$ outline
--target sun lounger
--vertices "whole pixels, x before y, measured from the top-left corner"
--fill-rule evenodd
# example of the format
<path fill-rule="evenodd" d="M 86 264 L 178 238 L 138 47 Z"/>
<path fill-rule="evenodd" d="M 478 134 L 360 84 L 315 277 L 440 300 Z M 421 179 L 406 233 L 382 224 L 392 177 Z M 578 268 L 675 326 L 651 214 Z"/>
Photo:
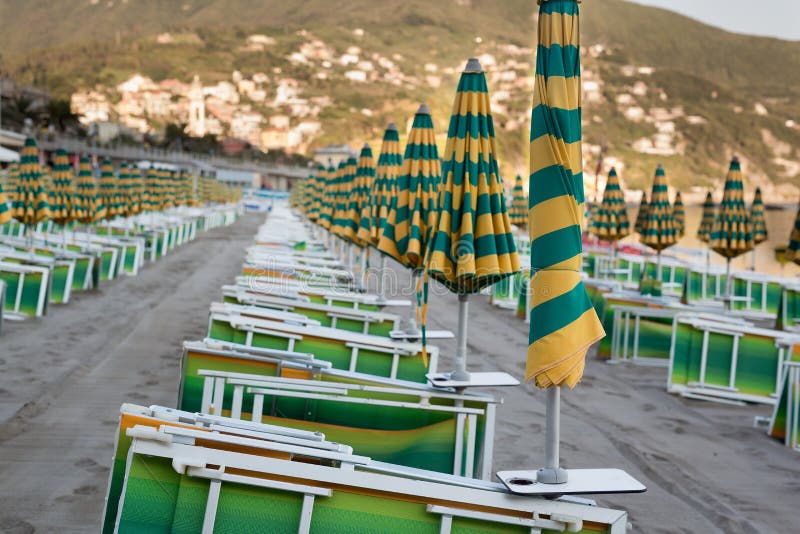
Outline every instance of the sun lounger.
<path fill-rule="evenodd" d="M 768 430 L 769 435 L 784 442 L 785 445 L 800 452 L 800 357 L 795 361 L 785 361 L 783 365 L 784 369 L 782 375 L 781 385 Z"/>
<path fill-rule="evenodd" d="M 426 382 L 425 373 L 436 372 L 439 350 L 433 346 L 427 346 L 428 368 L 424 365 L 421 344 L 394 341 L 383 337 L 368 335 L 325 327 L 267 320 L 226 313 L 211 313 L 209 338 L 251 346 L 295 352 L 311 353 L 317 358 L 331 362 L 334 368 L 384 377 L 394 378 L 422 383 Z"/>
<path fill-rule="evenodd" d="M 354 454 L 345 446 L 331 442 L 318 434 L 279 434 L 280 428 L 261 425 L 239 428 L 230 420 L 125 405 L 118 435 L 117 457 L 122 477 L 121 483 L 113 477 L 106 511 L 104 532 L 176 531 L 195 532 L 283 532 L 311 533 L 424 532 L 525 533 L 551 531 L 625 533 L 627 528 L 627 513 L 593 506 L 594 502 L 568 497 L 553 498 L 513 496 L 500 484 L 396 466 Z"/>
<path fill-rule="evenodd" d="M 51 256 L 42 255 L 38 249 L 32 254 L 27 251 L 22 251 L 0 244 L 0 260 L 9 263 L 42 267 L 50 270 L 50 287 L 48 303 L 63 304 L 69 302 L 75 270 L 75 262 L 71 259 L 57 259 Z"/>
<path fill-rule="evenodd" d="M 732 324 L 689 316 L 677 315 L 674 324 L 668 378 L 668 391 L 690 397 L 712 400 L 774 404 L 782 381 L 783 362 L 792 358 L 792 346 L 800 341 L 800 335 L 750 326 Z"/>
<path fill-rule="evenodd" d="M 0 261 L 0 278 L 6 283 L 6 289 L 3 313 L 7 318 L 18 319 L 43 316 L 46 312 L 50 287 L 51 273 L 51 268 Z"/>

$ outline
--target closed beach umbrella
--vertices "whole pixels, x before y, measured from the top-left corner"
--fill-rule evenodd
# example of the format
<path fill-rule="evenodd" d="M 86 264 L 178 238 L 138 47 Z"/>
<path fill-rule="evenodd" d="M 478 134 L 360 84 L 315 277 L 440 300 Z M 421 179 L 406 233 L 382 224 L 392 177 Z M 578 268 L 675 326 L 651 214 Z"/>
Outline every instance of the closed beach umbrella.
<path fill-rule="evenodd" d="M 431 237 L 428 271 L 430 275 L 459 296 L 459 324 L 456 369 L 451 375 L 452 380 L 470 380 L 466 369 L 466 327 L 468 295 L 479 291 L 519 271 L 520 264 L 507 212 L 503 184 L 498 167 L 494 126 L 485 74 L 478 60 L 473 58 L 468 61 L 459 81 L 448 132 L 448 138 L 442 162 L 442 183 L 437 203 L 438 215 Z"/>
<path fill-rule="evenodd" d="M 601 240 L 614 243 L 630 235 L 630 226 L 623 192 L 620 185 L 618 175 L 613 167 L 609 173 L 605 189 L 594 220 L 592 224 L 593 233 Z"/>
<path fill-rule="evenodd" d="M 523 229 L 527 226 L 528 216 L 528 201 L 521 176 L 517 175 L 512 193 L 512 199 L 509 211 L 509 217 L 511 224 Z"/>
<path fill-rule="evenodd" d="M 320 216 L 317 222 L 325 229 L 330 229 L 332 225 L 333 206 L 335 199 L 336 176 L 337 170 L 331 164 L 325 172 L 325 184 L 321 199 Z"/>
<path fill-rule="evenodd" d="M 634 232 L 641 234 L 644 227 L 644 223 L 647 213 L 648 207 L 648 203 L 647 199 L 646 192 L 642 191 L 641 199 L 634 226 Z"/>
<path fill-rule="evenodd" d="M 344 214 L 347 208 L 347 203 L 346 198 L 347 194 L 347 190 L 350 186 L 350 180 L 348 176 L 348 160 L 342 160 L 339 164 L 336 170 L 334 183 L 333 206 L 331 225 L 331 232 L 340 237 L 344 237 L 345 233 L 345 226 L 343 223 Z"/>
<path fill-rule="evenodd" d="M 583 186 L 579 11 L 579 3 L 573 0 L 552 0 L 539 3 L 538 42 L 530 139 L 529 222 L 531 245 L 531 310 L 526 379 L 535 381 L 538 387 L 547 388 L 547 427 L 544 468 L 537 474 L 537 481 L 545 483 L 567 482 L 567 474 L 559 465 L 559 413 L 561 384 L 573 387 L 582 378 L 586 353 L 590 346 L 605 335 L 582 281 L 582 228 L 585 198 Z"/>
<path fill-rule="evenodd" d="M 4 191 L 3 186 L 0 182 L 0 224 L 4 224 L 8 222 L 12 219 L 11 211 L 8 205 L 6 193 Z"/>
<path fill-rule="evenodd" d="M 354 241 L 361 246 L 365 245 L 368 241 L 359 237 L 359 232 L 363 214 L 365 209 L 368 209 L 370 202 L 370 194 L 375 178 L 376 168 L 372 150 L 369 144 L 365 144 L 360 153 L 357 163 L 355 185 L 356 192 L 351 199 L 351 211 Z"/>
<path fill-rule="evenodd" d="M 650 199 L 640 235 L 640 242 L 657 251 L 657 280 L 661 280 L 661 251 L 675 244 L 679 240 L 673 217 L 673 211 L 669 199 L 667 178 L 663 168 L 660 164 L 655 173 Z"/>
<path fill-rule="evenodd" d="M 750 218 L 752 226 L 753 237 L 753 241 L 755 245 L 762 243 L 768 239 L 768 232 L 765 217 L 765 210 L 762 198 L 761 188 L 757 186 L 750 212 Z"/>
<path fill-rule="evenodd" d="M 593 343 L 603 337 L 604 333 L 581 279 L 582 246 L 581 230 L 585 199 L 583 187 L 582 152 L 579 16 L 578 5 L 575 1 L 552 0 L 540 4 L 539 35 L 531 128 L 530 179 L 531 297 L 532 302 L 526 380 L 534 380 L 538 387 L 551 388 L 555 397 L 561 385 L 574 386 L 582 378 L 586 352 Z"/>
<path fill-rule="evenodd" d="M 768 240 L 768 233 L 765 216 L 765 210 L 760 187 L 756 187 L 753 202 L 750 211 L 750 218 L 752 226 L 754 248 L 753 248 L 751 269 L 756 270 L 756 251 L 755 246 Z"/>
<path fill-rule="evenodd" d="M 442 177 L 441 161 L 439 157 L 431 114 L 427 106 L 422 104 L 415 115 L 412 128 L 409 134 L 401 169 L 396 181 L 396 194 L 391 200 L 384 230 L 378 244 L 378 249 L 414 271 L 415 275 L 423 268 L 432 231 L 436 221 L 437 211 L 438 190 Z"/>
<path fill-rule="evenodd" d="M 680 191 L 677 191 L 675 197 L 673 205 L 673 218 L 677 234 L 679 238 L 685 236 L 685 221 L 686 217 L 685 210 Z"/>
<path fill-rule="evenodd" d="M 146 175 L 145 192 L 145 203 L 146 211 L 153 212 L 164 209 L 163 192 L 162 178 L 159 171 L 153 168 L 149 168 Z"/>
<path fill-rule="evenodd" d="M 800 266 L 800 209 L 798 209 L 797 215 L 796 215 L 793 228 L 791 232 L 789 242 L 783 256 L 786 261 L 792 261 Z"/>
<path fill-rule="evenodd" d="M 392 200 L 396 194 L 396 182 L 401 169 L 403 158 L 401 152 L 398 131 L 394 123 L 390 123 L 386 128 L 383 138 L 370 197 L 369 209 L 368 213 L 363 213 L 358 234 L 359 238 L 377 246 L 384 228 Z"/>
<path fill-rule="evenodd" d="M 30 233 L 30 246 L 33 251 L 33 243 L 32 228 L 37 224 L 49 218 L 50 214 L 48 203 L 48 195 L 45 187 L 40 165 L 38 150 L 35 140 L 27 137 L 22 153 L 14 198 L 11 210 L 12 216 L 26 227 L 26 232 Z"/>
<path fill-rule="evenodd" d="M 76 193 L 74 181 L 74 172 L 66 151 L 58 149 L 55 155 L 54 165 L 52 174 L 53 180 L 53 186 L 49 192 L 50 219 L 57 225 L 65 226 L 74 220 L 76 215 L 75 198 Z"/>
<path fill-rule="evenodd" d="M 105 208 L 98 193 L 98 189 L 91 164 L 87 157 L 81 157 L 79 165 L 79 171 L 76 186 L 76 202 L 78 209 L 76 220 L 81 223 L 86 224 L 92 224 L 104 218 Z"/>
<path fill-rule="evenodd" d="M 702 207 L 702 218 L 696 234 L 698 239 L 707 243 L 710 241 L 711 231 L 712 231 L 715 218 L 716 206 L 713 200 L 712 192 L 708 191 Z"/>
<path fill-rule="evenodd" d="M 101 174 L 99 184 L 99 195 L 105 208 L 105 212 L 104 219 L 111 221 L 117 214 L 119 209 L 118 202 L 116 177 L 112 163 L 109 159 L 105 159 L 101 166 Z"/>
<path fill-rule="evenodd" d="M 141 171 L 136 164 L 131 164 L 129 170 L 129 174 L 131 186 L 131 211 L 130 215 L 135 215 L 140 213 L 144 210 L 142 204 L 145 187 Z"/>
<path fill-rule="evenodd" d="M 320 213 L 322 186 L 324 186 L 324 166 L 319 163 L 313 174 L 309 180 L 310 191 L 309 198 L 309 202 L 306 214 L 307 218 L 312 221 L 318 221 Z"/>
<path fill-rule="evenodd" d="M 711 233 L 710 249 L 726 258 L 727 272 L 726 296 L 730 295 L 731 284 L 730 275 L 730 263 L 732 259 L 753 249 L 754 245 L 752 224 L 744 200 L 743 185 L 740 162 L 735 156 L 731 162 L 724 186 L 723 197 L 719 207 Z"/>
<path fill-rule="evenodd" d="M 16 194 L 17 184 L 19 176 L 19 164 L 15 162 L 11 162 L 6 171 L 5 182 L 5 186 L 4 186 L 9 204 L 13 204 L 14 199 Z"/>

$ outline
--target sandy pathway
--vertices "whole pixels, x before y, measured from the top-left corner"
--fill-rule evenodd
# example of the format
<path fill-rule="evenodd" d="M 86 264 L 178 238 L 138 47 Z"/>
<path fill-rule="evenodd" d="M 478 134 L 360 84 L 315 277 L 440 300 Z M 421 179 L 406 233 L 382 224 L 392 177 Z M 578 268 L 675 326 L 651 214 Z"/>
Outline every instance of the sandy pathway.
<path fill-rule="evenodd" d="M 262 217 L 251 216 L 233 227 L 208 233 L 136 277 L 106 285 L 101 298 L 87 294 L 43 320 L 10 325 L 0 347 L 0 532 L 96 532 L 102 508 L 119 405 L 123 402 L 175 405 L 177 394 L 179 344 L 183 339 L 203 337 L 208 303 L 218 298 L 220 285 L 230 282 L 240 267 L 244 247 L 250 242 Z M 649 486 L 646 494 L 596 498 L 600 504 L 629 510 L 636 532 L 761 532 L 793 532 L 800 495 L 800 458 L 751 426 L 754 415 L 769 415 L 767 407 L 739 408 L 685 400 L 665 393 L 666 370 L 632 366 L 612 366 L 590 358 L 583 384 L 563 396 L 562 459 L 566 467 L 621 467 Z M 544 395 L 528 386 L 497 391 L 506 401 L 499 409 L 499 429 L 495 447 L 495 469 L 535 467 L 543 457 Z M 470 300 L 470 370 L 502 370 L 522 377 L 528 327 L 511 312 L 490 306 L 485 296 Z M 430 298 L 429 326 L 456 330 L 456 298 L 440 290 Z M 451 367 L 454 342 L 437 342 L 442 350 L 441 370 Z M 399 287 L 407 287 L 407 273 L 399 268 Z"/>
<path fill-rule="evenodd" d="M 40 320 L 9 324 L 0 343 L 0 532 L 98 532 L 120 404 L 124 402 L 173 406 L 177 398 L 180 343 L 185 339 L 198 339 L 205 334 L 209 302 L 219 299 L 221 285 L 231 282 L 240 269 L 244 254 L 264 216 L 250 214 L 232 226 L 200 234 L 196 241 L 181 247 L 156 264 L 147 266 L 138 277 L 109 282 L 96 294 L 81 295 L 64 308 L 53 308 L 50 315 Z"/>

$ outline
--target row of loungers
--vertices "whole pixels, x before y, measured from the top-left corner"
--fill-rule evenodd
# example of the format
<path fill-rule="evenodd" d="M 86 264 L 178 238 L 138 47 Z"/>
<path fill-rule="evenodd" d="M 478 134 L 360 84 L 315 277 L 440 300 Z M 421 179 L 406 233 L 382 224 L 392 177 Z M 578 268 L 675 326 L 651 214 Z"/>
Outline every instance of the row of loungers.
<path fill-rule="evenodd" d="M 389 532 L 491 533 L 590 532 L 624 533 L 628 527 L 626 512 L 601 508 L 589 499 L 569 495 L 569 488 L 545 489 L 537 496 L 521 496 L 490 480 L 498 399 L 492 395 L 429 386 L 424 375 L 437 369 L 438 348 L 391 337 L 400 324 L 400 315 L 386 311 L 387 305 L 408 303 L 385 300 L 353 290 L 352 278 L 337 275 L 325 281 L 326 286 L 299 284 L 293 273 L 314 269 L 344 270 L 289 212 L 277 207 L 261 229 L 243 267 L 244 274 L 251 271 L 254 257 L 260 265 L 271 261 L 268 251 L 294 270 L 240 277 L 222 289 L 222 301 L 210 306 L 207 338 L 184 343 L 178 409 L 123 405 L 104 521 L 104 532 L 345 532 L 352 533 Z M 286 234 L 284 247 L 268 236 Z"/>
<path fill-rule="evenodd" d="M 33 235 L 33 249 L 23 226 L 14 221 L 0 226 L 0 278 L 6 285 L 5 298 L 1 301 L 2 313 L 6 318 L 21 319 L 46 315 L 50 304 L 67 304 L 74 292 L 86 291 L 121 276 L 136 276 L 145 263 L 155 261 L 177 247 L 194 239 L 198 232 L 234 222 L 238 212 L 233 205 L 176 210 L 168 214 L 147 214 L 127 219 L 118 219 L 107 225 L 100 224 L 89 232 L 61 228 L 48 223 L 39 224 Z"/>
<path fill-rule="evenodd" d="M 770 420 L 768 434 L 781 439 L 786 438 L 787 445 L 797 448 L 797 413 L 800 409 L 798 374 L 794 370 L 800 360 L 800 330 L 794 327 L 795 310 L 800 311 L 800 290 L 790 282 L 779 286 L 776 298 L 774 289 L 769 290 L 769 302 L 775 301 L 779 304 L 772 315 L 731 306 L 727 309 L 718 301 L 688 303 L 675 297 L 655 297 L 624 289 L 620 282 L 590 279 L 587 283 L 597 311 L 610 335 L 598 345 L 598 357 L 613 363 L 628 362 L 666 368 L 666 387 L 668 391 L 689 398 L 737 404 L 756 403 L 774 406 L 774 413 Z M 757 286 L 762 297 L 768 284 L 756 285 L 755 277 L 751 282 L 750 290 Z"/>

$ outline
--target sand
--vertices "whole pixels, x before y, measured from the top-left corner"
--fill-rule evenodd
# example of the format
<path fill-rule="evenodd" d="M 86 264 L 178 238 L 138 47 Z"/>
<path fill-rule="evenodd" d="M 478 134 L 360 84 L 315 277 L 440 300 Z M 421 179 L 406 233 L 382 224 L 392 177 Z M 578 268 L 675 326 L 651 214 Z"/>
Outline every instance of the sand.
<path fill-rule="evenodd" d="M 44 319 L 8 324 L 0 343 L 0 532 L 97 532 L 100 523 L 120 403 L 176 405 L 180 344 L 183 339 L 200 339 L 205 333 L 208 304 L 219 298 L 220 286 L 233 280 L 262 216 L 250 214 L 235 225 L 204 234 L 135 277 L 109 282 L 96 294 L 82 294 L 64 308 L 57 307 Z M 628 365 L 611 366 L 590 357 L 583 383 L 563 395 L 562 458 L 565 467 L 620 467 L 649 487 L 645 494 L 595 497 L 600 505 L 629 510 L 635 532 L 790 532 L 796 530 L 796 510 L 800 502 L 800 457 L 752 426 L 753 417 L 770 415 L 769 407 L 733 407 L 683 399 L 665 393 L 666 370 Z M 495 391 L 503 397 L 495 446 L 495 469 L 537 468 L 543 457 L 544 393 L 525 386 Z M 491 307 L 486 296 L 475 296 L 470 302 L 469 369 L 500 370 L 522 377 L 527 343 L 527 326 L 511 312 Z M 457 299 L 441 290 L 430 298 L 429 327 L 456 330 Z M 436 342 L 442 350 L 441 370 L 450 369 L 455 342 Z M 402 288 L 409 274 L 394 264 Z"/>

